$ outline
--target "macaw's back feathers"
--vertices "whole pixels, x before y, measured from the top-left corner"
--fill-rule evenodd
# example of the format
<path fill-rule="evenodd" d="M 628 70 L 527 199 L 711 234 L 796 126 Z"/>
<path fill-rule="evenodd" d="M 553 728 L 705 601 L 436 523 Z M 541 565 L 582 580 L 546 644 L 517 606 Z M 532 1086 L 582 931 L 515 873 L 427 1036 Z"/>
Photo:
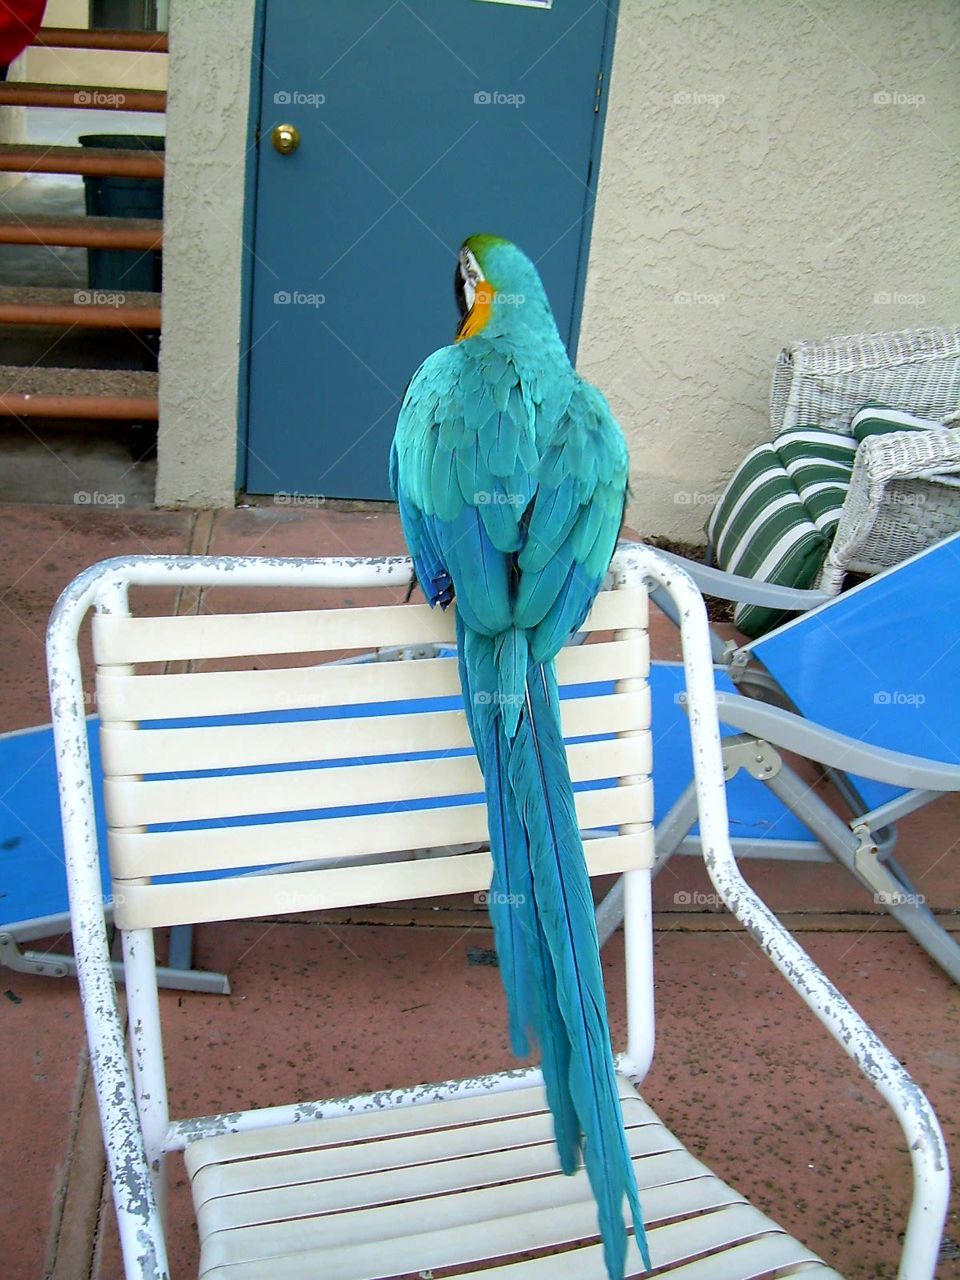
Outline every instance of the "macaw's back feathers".
<path fill-rule="evenodd" d="M 468 343 L 439 350 L 423 363 L 408 388 L 394 445 L 395 488 L 408 545 L 421 583 L 432 602 L 442 603 L 431 590 L 437 562 L 442 560 L 456 586 L 460 611 L 470 626 L 482 634 L 496 634 L 510 627 L 512 612 L 512 555 L 523 545 L 523 518 L 535 492 L 538 458 L 535 436 L 535 409 L 529 393 L 523 395 L 515 364 L 496 356 L 484 339 L 478 352 Z M 486 381 L 485 368 L 497 376 L 495 384 Z"/>
<path fill-rule="evenodd" d="M 561 732 L 553 658 L 584 619 L 607 571 L 622 519 L 628 464 L 623 438 L 602 395 L 573 371 L 562 345 L 535 267 L 513 246 L 493 237 L 473 237 L 462 249 L 458 277 L 466 311 L 458 342 L 431 355 L 412 378 L 401 408 L 391 460 L 391 478 L 418 581 L 430 602 L 444 607 L 456 598 L 461 683 L 468 722 L 484 777 L 494 871 L 489 901 L 507 1002 L 511 1043 L 520 1056 L 538 1045 L 561 1165 L 570 1174 L 582 1158 L 595 1196 L 609 1280 L 623 1278 L 626 1238 L 623 1212 L 625 1199 L 645 1261 L 646 1247 L 633 1170 L 624 1135 L 609 1036 L 591 893 Z"/>

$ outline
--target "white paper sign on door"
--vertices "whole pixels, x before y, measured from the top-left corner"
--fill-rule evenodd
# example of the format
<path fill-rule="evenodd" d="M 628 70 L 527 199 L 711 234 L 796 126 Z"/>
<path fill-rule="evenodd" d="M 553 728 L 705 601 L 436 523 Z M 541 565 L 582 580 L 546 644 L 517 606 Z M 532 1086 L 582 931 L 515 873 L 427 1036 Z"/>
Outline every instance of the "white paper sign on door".
<path fill-rule="evenodd" d="M 545 9 L 552 9 L 553 0 L 482 0 L 480 2 L 508 4 L 521 7 L 531 7 Z"/>

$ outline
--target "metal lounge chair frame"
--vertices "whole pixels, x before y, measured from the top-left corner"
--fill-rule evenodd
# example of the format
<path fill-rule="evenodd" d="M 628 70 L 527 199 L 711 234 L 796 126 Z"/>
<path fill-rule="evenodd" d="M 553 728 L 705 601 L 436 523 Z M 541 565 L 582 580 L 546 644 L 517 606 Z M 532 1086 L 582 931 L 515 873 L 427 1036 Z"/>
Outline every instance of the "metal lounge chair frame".
<path fill-rule="evenodd" d="M 363 1139 L 448 1125 L 464 1116 L 504 1115 L 526 1135 L 519 1144 L 550 1171 L 550 1132 L 531 1139 L 528 1125 L 544 1123 L 539 1071 L 529 1070 L 348 1098 L 172 1121 L 168 1113 L 152 929 L 161 924 L 236 918 L 487 888 L 491 866 L 486 853 L 369 866 L 339 856 L 318 870 L 316 852 L 337 853 L 330 834 L 298 852 L 308 870 L 273 876 L 278 850 L 262 854 L 264 876 L 169 884 L 150 879 L 173 858 L 208 865 L 212 846 L 151 830 L 157 804 L 167 817 L 186 794 L 191 815 L 198 791 L 142 777 L 160 771 L 173 738 L 151 740 L 137 721 L 180 714 L 215 715 L 249 698 L 257 706 L 314 706 L 320 688 L 331 698 L 375 701 L 389 684 L 394 699 L 420 696 L 425 685 L 452 690 L 453 664 L 383 663 L 364 686 L 356 666 L 335 684 L 317 668 L 138 676 L 134 666 L 166 648 L 172 658 L 308 652 L 368 646 L 372 626 L 386 642 L 450 642 L 452 619 L 416 606 L 156 620 L 129 617 L 130 585 L 326 588 L 405 587 L 411 570 L 408 560 L 134 557 L 103 562 L 82 574 L 64 591 L 48 626 L 48 662 L 68 877 L 80 988 L 127 1276 L 153 1280 L 168 1275 L 163 1218 L 166 1155 L 183 1149 L 207 1226 L 200 1274 L 242 1280 L 252 1276 L 382 1276 L 379 1258 L 402 1273 L 587 1237 L 594 1208 L 583 1178 L 534 1177 L 534 1194 L 550 1198 L 540 1213 L 525 1213 L 520 1202 L 532 1187 L 497 1174 L 463 1196 L 500 1206 L 492 1221 L 449 1218 L 451 1229 L 413 1238 L 407 1216 L 399 1239 L 381 1237 L 390 1210 L 373 1210 L 373 1236 L 357 1243 L 337 1237 L 364 1213 L 334 1214 L 330 1245 L 290 1263 L 268 1253 L 245 1263 L 230 1252 L 232 1240 L 274 1228 L 217 1223 L 217 1213 L 233 1213 L 245 1198 L 228 1194 L 225 1211 L 214 1189 L 223 1164 L 248 1168 L 256 1153 L 339 1141 L 344 1129 Z M 900 1280 L 932 1279 L 950 1190 L 947 1157 L 937 1119 L 919 1087 L 741 878 L 730 846 L 707 619 L 701 596 L 685 572 L 648 549 L 626 549 L 614 560 L 615 590 L 601 594 L 586 627 L 614 633 L 614 640 L 565 651 L 558 663 L 562 682 L 614 678 L 616 708 L 591 775 L 591 751 L 570 754 L 573 777 L 620 778 L 619 790 L 598 790 L 603 810 L 618 812 L 618 833 L 587 847 L 592 873 L 624 870 L 628 1033 L 618 1064 L 627 1110 L 687 1172 L 660 1191 L 644 1182 L 653 1258 L 667 1273 L 704 1248 L 697 1228 L 747 1218 L 746 1237 L 725 1235 L 706 1261 L 727 1258 L 723 1275 L 838 1275 L 717 1181 L 667 1133 L 635 1092 L 652 1059 L 654 1036 L 650 883 L 653 857 L 645 675 L 646 580 L 653 581 L 674 602 L 681 630 L 703 852 L 710 877 L 727 906 L 898 1116 L 913 1167 L 914 1187 L 899 1272 Z M 93 607 L 116 916 L 123 944 L 130 1035 L 129 1058 L 107 946 L 77 635 Z M 176 768 L 211 768 L 236 764 L 253 741 L 260 763 L 319 759 L 320 736 L 293 758 L 286 725 L 264 737 L 203 729 L 176 730 Z M 603 1274 L 597 1245 L 474 1273 L 494 1277 L 585 1277 Z M 438 824 L 450 809 L 390 815 L 390 827 L 364 816 L 362 852 L 406 838 L 396 828 Z M 656 1217 L 677 1215 L 676 1198 L 703 1187 L 718 1195 L 716 1211 L 657 1229 Z M 303 774 L 283 772 L 261 778 L 281 809 L 297 810 Z M 216 841 L 222 865 L 249 866 L 250 842 L 236 826 Z M 449 763 L 462 790 L 478 784 L 475 760 L 463 756 Z M 283 1241 L 317 1231 L 291 1213 L 280 1215 Z M 484 810 L 475 796 L 474 818 L 459 820 L 451 842 L 468 842 Z M 332 1172 L 333 1184 L 317 1181 L 310 1197 L 365 1181 Z M 573 706 L 572 732 L 598 722 L 593 708 Z M 342 757 L 346 748 L 339 731 L 325 756 Z M 236 796 L 238 778 L 227 778 L 221 796 Z M 369 736 L 370 728 L 348 721 L 339 728 Z M 446 1216 L 462 1201 L 445 1195 Z M 471 1122 L 443 1133 L 470 1134 Z M 537 1238 L 540 1224 L 560 1234 Z"/>
<path fill-rule="evenodd" d="M 960 945 L 942 926 L 895 857 L 896 821 L 947 792 L 960 791 L 960 766 L 869 745 L 797 713 L 788 686 L 773 677 L 758 660 L 768 637 L 742 645 L 725 641 L 711 631 L 711 648 L 718 673 L 727 676 L 743 694 L 724 692 L 717 696 L 722 723 L 739 732 L 723 737 L 722 750 L 727 780 L 744 770 L 767 786 L 812 833 L 811 847 L 777 850 L 775 842 L 760 842 L 745 852 L 751 857 L 775 856 L 802 861 L 840 861 L 954 981 L 960 983 Z M 756 582 L 662 552 L 670 562 L 686 571 L 705 595 L 807 613 L 830 603 L 832 597 L 821 591 L 798 591 Z M 659 823 L 656 836 L 658 870 L 676 852 L 696 852 L 697 842 L 689 836 L 697 817 L 695 785 L 692 780 L 671 810 Z M 787 750 L 818 764 L 835 787 L 851 816 L 845 822 L 782 756 Z M 866 777 L 904 789 L 903 794 L 873 808 L 862 799 L 850 775 Z M 601 906 L 597 923 L 604 940 L 617 927 L 621 910 L 619 885 Z M 656 586 L 651 597 L 677 622 L 675 606 Z M 873 578 L 857 589 L 867 593 L 878 579 Z M 895 565 L 884 577 L 903 568 Z"/>

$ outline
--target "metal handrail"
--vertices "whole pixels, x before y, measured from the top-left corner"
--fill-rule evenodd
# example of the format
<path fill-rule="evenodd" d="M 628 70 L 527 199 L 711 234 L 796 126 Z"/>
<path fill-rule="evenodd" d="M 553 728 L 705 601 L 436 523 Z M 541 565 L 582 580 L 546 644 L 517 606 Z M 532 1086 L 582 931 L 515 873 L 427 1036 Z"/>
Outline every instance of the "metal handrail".
<path fill-rule="evenodd" d="M 0 244 L 15 244 L 149 250 L 161 248 L 164 224 L 158 219 L 144 219 L 80 216 L 66 217 L 35 215 L 24 217 L 5 215 L 0 218 Z"/>
<path fill-rule="evenodd" d="M 108 87 L 85 85 L 65 85 L 41 82 L 9 81 L 0 84 L 0 106 L 42 107 L 162 113 L 166 110 L 166 91 L 123 87 Z"/>
<path fill-rule="evenodd" d="M 165 166 L 163 152 L 117 148 L 67 147 L 52 147 L 34 144 L 0 144 L 0 172 L 71 174 L 93 176 L 119 176 L 158 179 L 163 179 Z"/>
<path fill-rule="evenodd" d="M 82 49 L 155 53 L 166 53 L 170 50 L 167 32 L 151 32 L 115 29 L 96 29 L 53 27 L 44 27 L 39 30 L 32 43 L 35 47 Z"/>

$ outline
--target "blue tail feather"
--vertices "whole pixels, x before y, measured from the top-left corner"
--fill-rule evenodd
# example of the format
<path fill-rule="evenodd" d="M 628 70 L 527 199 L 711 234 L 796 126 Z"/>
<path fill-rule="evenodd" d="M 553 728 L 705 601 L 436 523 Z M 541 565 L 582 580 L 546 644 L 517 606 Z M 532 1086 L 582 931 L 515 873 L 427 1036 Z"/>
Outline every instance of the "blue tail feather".
<path fill-rule="evenodd" d="M 485 781 L 494 872 L 489 903 L 508 1006 L 512 1046 L 523 1055 L 533 1036 L 540 1046 L 546 1092 L 553 1115 L 561 1168 L 572 1174 L 582 1153 L 597 1205 L 606 1266 L 611 1280 L 623 1280 L 626 1246 L 623 1203 L 627 1198 L 639 1249 L 646 1265 L 650 1266 L 633 1169 L 625 1136 L 610 1042 L 591 888 L 579 832 L 561 727 L 554 667 L 529 664 L 523 633 L 488 638 L 466 629 L 458 619 L 461 678 L 467 715 Z"/>
<path fill-rule="evenodd" d="M 508 800 L 503 809 L 507 819 L 505 860 L 511 867 L 512 900 L 507 904 L 519 927 L 533 984 L 533 1031 L 541 1051 L 541 1065 L 548 1102 L 554 1118 L 555 1135 L 562 1171 L 569 1175 L 577 1170 L 582 1153 L 581 1128 L 569 1086 L 570 1058 L 569 1040 L 564 1031 L 557 995 L 556 980 L 550 951 L 539 921 L 530 867 L 528 842 L 515 805 Z M 506 763 L 509 747 L 502 730 L 498 730 L 493 765 L 500 778 L 499 790 L 509 798 Z"/>
<path fill-rule="evenodd" d="M 611 1280 L 620 1280 L 624 1272 L 626 1239 L 623 1218 L 623 1196 L 627 1196 L 638 1246 L 647 1268 L 650 1264 L 633 1167 L 626 1141 L 610 1042 L 592 894 L 576 817 L 560 723 L 555 671 L 552 663 L 529 668 L 527 684 L 527 703 L 510 759 L 510 779 L 528 834 L 535 896 L 543 928 L 555 966 L 559 1004 L 571 1045 L 571 1091 L 585 1137 L 584 1150 L 586 1168 L 597 1202 L 606 1263 Z"/>
<path fill-rule="evenodd" d="M 487 904 L 495 935 L 501 976 L 506 994 L 511 1045 L 518 1057 L 528 1056 L 531 1035 L 539 1045 L 545 1087 L 554 1122 L 561 1167 L 569 1175 L 578 1167 L 581 1153 L 580 1128 L 567 1081 L 569 1072 L 569 1046 L 557 1004 L 556 984 L 548 947 L 540 929 L 532 886 L 527 840 L 507 778 L 508 742 L 499 716 L 506 702 L 499 696 L 501 654 L 496 642 L 466 630 L 457 615 L 461 683 L 466 714 L 484 776 L 494 872 Z"/>
<path fill-rule="evenodd" d="M 530 1054 L 529 1032 L 534 1028 L 533 989 L 527 957 L 528 946 L 522 936 L 519 919 L 512 906 L 519 890 L 513 883 L 513 865 L 506 852 L 510 847 L 512 798 L 505 783 L 505 774 L 496 756 L 497 736 L 496 704 L 491 694 L 498 688 L 493 640 L 465 630 L 459 612 L 456 617 L 460 676 L 465 712 L 484 777 L 494 871 L 487 900 L 488 910 L 494 930 L 500 970 L 507 1000 L 511 1047 L 519 1058 Z"/>

